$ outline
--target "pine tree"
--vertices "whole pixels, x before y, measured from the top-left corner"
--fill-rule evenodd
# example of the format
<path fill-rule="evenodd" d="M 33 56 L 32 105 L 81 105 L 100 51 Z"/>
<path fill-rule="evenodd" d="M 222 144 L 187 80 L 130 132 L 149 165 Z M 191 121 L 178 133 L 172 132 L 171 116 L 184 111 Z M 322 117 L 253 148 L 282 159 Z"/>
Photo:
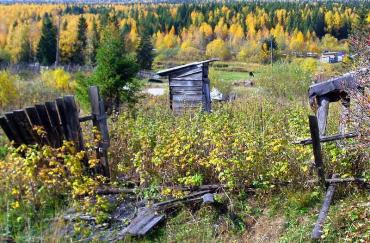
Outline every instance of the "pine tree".
<path fill-rule="evenodd" d="M 41 32 L 41 36 L 37 49 L 37 58 L 39 62 L 43 65 L 51 65 L 55 62 L 56 54 L 56 46 L 57 42 L 56 37 L 56 30 L 48 14 L 45 14 L 43 18 L 43 23 Z"/>
<path fill-rule="evenodd" d="M 76 64 L 83 65 L 85 64 L 85 52 L 87 44 L 87 38 L 86 34 L 87 30 L 87 26 L 86 19 L 81 15 L 78 22 L 77 33 L 77 40 L 75 44 L 75 50 L 72 57 L 72 62 Z"/>
<path fill-rule="evenodd" d="M 24 63 L 28 63 L 32 61 L 33 57 L 32 49 L 31 44 L 28 38 L 27 38 L 22 42 L 21 47 L 21 51 L 19 55 L 19 62 Z"/>
<path fill-rule="evenodd" d="M 92 28 L 92 32 L 90 40 L 90 63 L 93 65 L 97 64 L 96 63 L 96 59 L 97 51 L 99 47 L 100 37 L 100 33 L 99 33 L 97 24 L 95 20 L 96 19 L 93 19 Z"/>
<path fill-rule="evenodd" d="M 104 33 L 100 47 L 97 53 L 97 66 L 93 74 L 90 78 L 81 80 L 79 84 L 80 89 L 78 91 L 80 97 L 87 97 L 86 93 L 88 85 L 96 85 L 100 88 L 102 95 L 105 99 L 105 104 L 109 113 L 112 113 L 113 107 L 117 112 L 121 103 L 124 102 L 132 105 L 137 99 L 137 93 L 139 90 L 139 85 L 134 79 L 139 69 L 135 56 L 129 54 L 124 48 L 123 40 L 120 36 L 118 31 L 113 27 L 109 27 Z"/>
<path fill-rule="evenodd" d="M 152 68 L 153 58 L 154 60 L 153 46 L 149 35 L 143 35 L 140 40 L 140 42 L 136 52 L 137 56 L 137 60 L 140 67 L 140 68 L 149 70 Z"/>

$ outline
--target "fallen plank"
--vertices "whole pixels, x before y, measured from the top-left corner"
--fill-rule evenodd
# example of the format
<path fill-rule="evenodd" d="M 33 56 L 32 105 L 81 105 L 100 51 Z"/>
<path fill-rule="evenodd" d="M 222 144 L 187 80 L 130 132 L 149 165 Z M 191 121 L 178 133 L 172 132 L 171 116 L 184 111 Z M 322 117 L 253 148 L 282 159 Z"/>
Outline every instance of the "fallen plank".
<path fill-rule="evenodd" d="M 131 235 L 140 236 L 144 235 L 164 219 L 165 215 L 165 214 L 161 213 L 163 214 L 158 213 L 155 209 L 151 208 L 143 208 L 138 214 L 129 225 L 126 229 L 126 232 Z"/>
<path fill-rule="evenodd" d="M 357 183 L 370 183 L 363 178 L 356 178 L 350 177 L 352 178 L 337 178 L 325 179 L 326 182 L 330 184 L 333 183 L 352 183 L 350 182 Z M 311 179 L 313 180 L 308 180 L 307 183 L 315 183 L 319 181 L 316 179 Z"/>
<path fill-rule="evenodd" d="M 140 187 L 132 188 L 118 188 L 105 187 L 97 189 L 96 194 L 101 195 L 119 194 L 126 193 L 133 194 L 150 189 L 148 188 L 138 188 Z M 201 186 L 194 187 L 178 186 L 160 186 L 155 188 L 159 190 L 167 188 L 175 190 L 186 191 L 207 190 L 216 190 L 222 187 L 222 185 L 203 185 Z M 81 195 L 84 196 L 86 195 Z"/>
<path fill-rule="evenodd" d="M 326 197 L 325 195 L 324 201 L 317 220 L 313 230 L 311 236 L 312 239 L 316 240 L 320 239 L 323 232 L 322 230 L 323 226 L 323 225 L 328 214 L 329 208 L 333 198 L 334 193 L 336 188 L 336 184 L 335 183 L 331 183 L 333 184 L 330 184 L 327 190 Z M 337 175 L 333 175 L 332 179 L 335 179 L 335 176 Z"/>
<path fill-rule="evenodd" d="M 174 199 L 154 204 L 152 207 L 146 207 L 141 209 L 137 215 L 131 222 L 120 234 L 121 238 L 122 237 L 127 234 L 135 236 L 142 236 L 146 234 L 163 220 L 165 219 L 165 215 L 164 211 L 170 208 L 178 206 L 182 203 L 193 202 L 199 202 L 203 201 L 203 202 L 208 204 L 213 202 L 213 194 L 211 194 L 211 190 L 204 190 L 206 191 L 201 191 L 193 193 L 182 198 Z"/>

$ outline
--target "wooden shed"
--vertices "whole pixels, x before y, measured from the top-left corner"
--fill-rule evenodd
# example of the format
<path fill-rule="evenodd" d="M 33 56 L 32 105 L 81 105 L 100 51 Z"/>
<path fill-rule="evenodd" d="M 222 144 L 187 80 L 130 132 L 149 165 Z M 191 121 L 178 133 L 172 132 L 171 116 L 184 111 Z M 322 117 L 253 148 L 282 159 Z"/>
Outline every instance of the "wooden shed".
<path fill-rule="evenodd" d="M 202 107 L 203 111 L 210 112 L 211 110 L 210 85 L 210 81 L 208 77 L 209 69 L 209 63 L 212 62 L 217 61 L 217 59 L 212 59 L 199 62 L 196 62 L 183 65 L 160 71 L 157 74 L 160 76 L 168 76 L 169 80 L 169 84 L 170 106 L 172 110 L 176 113 L 180 113 L 184 110 L 188 108 L 195 108 Z"/>

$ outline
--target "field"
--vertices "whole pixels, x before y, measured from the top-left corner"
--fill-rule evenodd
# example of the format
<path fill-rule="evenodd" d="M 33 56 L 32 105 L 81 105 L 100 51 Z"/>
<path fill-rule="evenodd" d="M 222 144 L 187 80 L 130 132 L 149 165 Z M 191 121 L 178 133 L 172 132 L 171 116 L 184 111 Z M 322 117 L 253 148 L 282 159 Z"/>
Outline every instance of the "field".
<path fill-rule="evenodd" d="M 57 124 L 53 123 L 50 109 L 45 114 L 52 127 L 42 123 L 46 118 L 36 109 L 38 123 L 27 113 L 26 120 L 32 123 L 29 132 L 34 142 L 22 145 L 8 139 L 4 130 L 0 129 L 0 242 L 369 242 L 369 181 L 370 177 L 369 122 L 369 53 L 368 32 L 370 21 L 369 5 L 365 3 L 241 3 L 232 1 L 228 3 L 169 3 L 93 5 L 69 4 L 0 4 L 0 126 L 9 121 L 11 131 L 27 140 L 26 124 L 12 118 L 8 112 L 44 103 L 66 95 L 73 95 L 77 103 L 77 122 L 63 114 L 63 105 L 57 107 Z M 315 82 L 321 82 L 354 70 L 354 76 L 364 88 L 360 93 L 345 89 L 333 94 L 337 101 L 330 103 L 326 135 L 336 134 L 345 119 L 341 102 L 350 100 L 347 131 L 357 133 L 350 138 L 321 143 L 326 180 L 335 176 L 347 183 L 336 183 L 334 196 L 319 239 L 313 240 L 311 234 L 330 184 L 321 184 L 317 166 L 317 155 L 311 145 L 304 146 L 296 142 L 312 136 L 308 117 L 314 115 L 319 104 L 318 99 L 309 100 L 308 89 Z M 209 66 L 209 75 L 200 75 L 203 83 L 209 77 L 211 94 L 218 90 L 226 99 L 211 101 L 211 113 L 204 110 L 206 88 L 202 87 L 202 99 L 194 109 L 185 105 L 188 98 L 195 100 L 198 84 L 190 88 L 190 95 L 175 96 L 167 77 L 162 78 L 162 82 L 151 82 L 158 77 L 139 78 L 137 72 L 150 70 L 153 74 L 163 69 L 217 57 Z M 155 227 L 143 235 L 137 236 L 127 233 L 140 212 L 150 213 L 155 209 L 153 218 L 164 216 Z M 90 86 L 98 86 L 102 98 L 98 110 L 104 105 L 103 116 L 91 113 L 92 96 L 88 92 Z M 331 63 L 319 58 L 327 50 L 344 55 L 342 60 Z M 178 113 L 169 104 L 180 97 L 185 109 Z M 50 137 L 53 133 L 63 138 L 61 145 L 54 145 Z M 109 140 L 105 136 L 103 127 L 105 120 L 108 124 Z M 180 84 L 201 82 L 183 79 Z M 108 162 L 109 176 L 104 171 L 106 158 Z M 203 195 L 213 197 L 209 205 Z"/>

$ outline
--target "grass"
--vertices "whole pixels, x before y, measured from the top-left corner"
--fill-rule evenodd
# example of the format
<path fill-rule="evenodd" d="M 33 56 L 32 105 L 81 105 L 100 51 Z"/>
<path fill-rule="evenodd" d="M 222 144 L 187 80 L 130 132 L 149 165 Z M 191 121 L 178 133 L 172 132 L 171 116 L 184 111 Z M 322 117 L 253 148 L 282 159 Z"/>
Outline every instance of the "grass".
<path fill-rule="evenodd" d="M 247 72 L 242 72 L 226 71 L 220 70 L 214 69 L 216 70 L 213 70 L 215 76 L 220 77 L 218 78 L 224 81 L 232 83 L 236 81 L 247 80 L 251 79 L 251 78 Z M 211 81 L 212 83 L 212 80 Z"/>

